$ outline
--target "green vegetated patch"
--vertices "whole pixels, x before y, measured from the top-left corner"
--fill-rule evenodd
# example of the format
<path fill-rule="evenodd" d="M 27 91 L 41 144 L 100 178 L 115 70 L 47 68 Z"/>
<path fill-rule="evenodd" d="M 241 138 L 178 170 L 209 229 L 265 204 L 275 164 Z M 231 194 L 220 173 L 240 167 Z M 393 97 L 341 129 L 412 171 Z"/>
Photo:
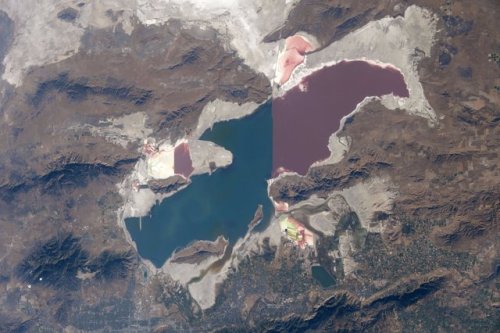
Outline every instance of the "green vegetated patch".
<path fill-rule="evenodd" d="M 358 270 L 357 275 L 368 280 L 379 279 L 383 279 L 394 280 L 413 273 L 419 273 L 424 274 L 441 267 L 446 268 L 454 268 L 458 270 L 467 270 L 473 265 L 474 257 L 465 252 L 457 252 L 437 247 L 428 237 L 432 227 L 444 224 L 439 221 L 430 221 L 407 218 L 401 218 L 403 237 L 407 237 L 411 238 L 409 245 L 390 245 L 384 242 L 381 234 L 369 233 L 366 239 L 364 250 L 358 253 L 354 256 L 354 260 L 362 265 L 363 269 Z"/>

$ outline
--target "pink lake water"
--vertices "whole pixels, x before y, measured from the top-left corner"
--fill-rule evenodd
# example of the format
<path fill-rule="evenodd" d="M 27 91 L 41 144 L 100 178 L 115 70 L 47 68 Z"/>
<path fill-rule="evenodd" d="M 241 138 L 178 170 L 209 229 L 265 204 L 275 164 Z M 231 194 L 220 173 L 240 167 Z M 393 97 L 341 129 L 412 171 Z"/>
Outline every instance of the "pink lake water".
<path fill-rule="evenodd" d="M 187 178 L 188 178 L 194 170 L 192 165 L 192 161 L 190 156 L 189 145 L 186 143 L 182 143 L 175 147 L 174 154 L 174 173 L 182 175 Z"/>
<path fill-rule="evenodd" d="M 315 72 L 302 80 L 301 85 L 306 88 L 303 92 L 299 85 L 288 91 L 283 97 L 275 99 L 272 104 L 273 128 L 273 172 L 274 176 L 285 170 L 292 171 L 305 175 L 310 167 L 314 162 L 323 160 L 329 157 L 330 153 L 328 146 L 329 137 L 339 129 L 341 119 L 351 113 L 365 97 L 386 95 L 391 93 L 400 97 L 408 97 L 409 93 L 403 75 L 395 68 L 377 66 L 364 61 L 343 61 Z"/>

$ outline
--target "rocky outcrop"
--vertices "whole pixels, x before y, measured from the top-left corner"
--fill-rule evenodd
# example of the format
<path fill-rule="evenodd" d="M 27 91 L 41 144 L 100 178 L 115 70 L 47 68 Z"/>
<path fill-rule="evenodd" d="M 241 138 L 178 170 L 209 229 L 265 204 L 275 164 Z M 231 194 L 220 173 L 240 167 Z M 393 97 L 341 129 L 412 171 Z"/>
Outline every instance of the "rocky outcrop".
<path fill-rule="evenodd" d="M 39 284 L 46 285 L 53 288 L 58 288 L 74 290 L 79 287 L 80 281 L 77 277 L 78 271 L 83 269 L 86 264 L 89 257 L 88 252 L 82 249 L 79 239 L 70 234 L 55 237 L 35 247 L 28 256 L 23 259 L 16 269 L 17 276 L 25 282 L 31 284 Z"/>
<path fill-rule="evenodd" d="M 270 42 L 279 39 L 288 37 L 300 31 L 304 31 L 318 38 L 322 46 L 326 46 L 348 34 L 350 32 L 364 25 L 377 17 L 398 14 L 405 9 L 401 7 L 394 11 L 394 5 L 390 1 L 384 0 L 370 2 L 369 6 L 353 3 L 332 3 L 326 4 L 320 0 L 302 1 L 292 9 L 284 26 L 278 30 L 266 36 L 265 41 Z"/>
<path fill-rule="evenodd" d="M 253 218 L 250 222 L 248 226 L 249 230 L 253 229 L 256 225 L 260 223 L 263 217 L 263 207 L 262 205 L 258 205 Z"/>
<path fill-rule="evenodd" d="M 103 163 L 90 163 L 86 161 L 79 154 L 73 154 L 69 156 L 63 156 L 48 164 L 44 173 L 39 175 L 35 175 L 30 178 L 20 178 L 7 181 L 3 184 L 0 184 L 0 199 L 9 201 L 20 193 L 29 191 L 34 188 L 38 188 L 43 193 L 47 194 L 58 195 L 63 189 L 79 187 L 84 187 L 90 182 L 102 176 L 114 177 L 123 176 L 133 165 L 136 161 L 136 159 L 119 160 L 110 165 Z"/>
<path fill-rule="evenodd" d="M 179 176 L 174 176 L 163 180 L 159 179 L 152 179 L 148 182 L 148 186 L 153 192 L 162 194 L 171 193 L 176 191 L 190 182 L 183 177 Z"/>
<path fill-rule="evenodd" d="M 131 87 L 115 85 L 101 86 L 91 83 L 89 79 L 85 77 L 70 79 L 68 73 L 61 73 L 56 78 L 50 79 L 39 84 L 34 94 L 31 98 L 31 102 L 34 107 L 39 107 L 44 100 L 53 92 L 62 93 L 66 95 L 68 99 L 74 102 L 82 101 L 92 96 L 102 96 L 106 98 L 125 101 L 137 106 L 142 105 L 149 101 L 152 97 L 152 91 Z"/>
<path fill-rule="evenodd" d="M 83 248 L 81 244 L 81 239 L 69 233 L 62 233 L 34 247 L 27 256 L 25 256 L 17 266 L 15 270 L 16 277 L 31 285 L 40 285 L 49 287 L 55 289 L 74 291 L 80 287 L 82 280 L 89 278 L 94 278 L 99 280 L 110 281 L 127 277 L 130 271 L 133 270 L 136 259 L 135 255 L 130 251 L 116 252 L 108 250 L 103 251 L 95 257 L 91 257 L 88 251 Z"/>
<path fill-rule="evenodd" d="M 107 281 L 111 281 L 115 279 L 124 279 L 136 268 L 135 265 L 137 261 L 137 256 L 132 251 L 114 252 L 109 250 L 105 250 L 97 256 L 89 261 L 83 271 L 87 272 L 97 279 Z"/>
<path fill-rule="evenodd" d="M 299 332 L 308 330 L 337 332 L 350 331 L 361 331 L 369 329 L 387 312 L 391 311 L 395 308 L 404 308 L 424 299 L 442 288 L 447 279 L 447 271 L 437 271 L 426 275 L 408 277 L 366 299 L 362 299 L 348 292 L 336 292 L 317 307 L 308 316 L 300 317 L 291 317 L 284 321 L 277 321 L 264 324 L 260 328 L 267 332 Z"/>
<path fill-rule="evenodd" d="M 334 190 L 339 190 L 350 186 L 369 177 L 369 175 L 378 171 L 392 168 L 391 164 L 383 161 L 372 161 L 369 157 L 365 157 L 363 161 L 359 161 L 355 167 L 345 167 L 345 162 L 338 167 L 326 166 L 312 167 L 307 176 L 303 177 L 298 175 L 288 175 L 280 178 L 271 184 L 270 194 L 275 200 L 287 202 L 292 204 L 308 199 L 313 193 L 324 197 L 328 193 Z"/>
<path fill-rule="evenodd" d="M 189 245 L 184 248 L 174 252 L 171 258 L 171 262 L 176 263 L 185 263 L 194 264 L 199 263 L 212 256 L 219 257 L 223 255 L 227 245 L 228 245 L 228 241 L 224 237 L 220 236 L 214 241 L 197 241 Z"/>

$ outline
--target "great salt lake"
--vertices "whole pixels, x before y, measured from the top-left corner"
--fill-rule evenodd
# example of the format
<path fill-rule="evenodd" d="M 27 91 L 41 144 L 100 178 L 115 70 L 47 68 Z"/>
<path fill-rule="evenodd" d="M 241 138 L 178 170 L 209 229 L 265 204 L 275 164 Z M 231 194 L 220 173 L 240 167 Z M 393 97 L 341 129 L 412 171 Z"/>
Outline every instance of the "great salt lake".
<path fill-rule="evenodd" d="M 329 157 L 328 137 L 339 129 L 341 119 L 353 111 L 358 103 L 368 96 L 380 96 L 391 93 L 402 98 L 409 95 L 402 73 L 391 67 L 382 68 L 363 61 L 344 61 L 314 73 L 302 81 L 303 90 L 298 87 L 292 89 L 283 96 L 263 105 L 253 114 L 244 118 L 215 124 L 213 129 L 204 133 L 201 139 L 214 142 L 232 152 L 234 160 L 232 164 L 209 175 L 193 176 L 191 185 L 154 206 L 149 216 L 142 218 L 142 224 L 138 218 L 125 219 L 126 226 L 142 257 L 150 260 L 159 268 L 177 248 L 183 247 L 196 240 L 214 240 L 222 234 L 233 243 L 240 237 L 244 236 L 258 206 L 263 204 L 264 216 L 262 225 L 266 225 L 273 213 L 273 207 L 267 195 L 267 180 L 276 175 L 280 169 L 306 174 L 311 163 Z M 315 269 L 315 275 L 322 274 Z"/>

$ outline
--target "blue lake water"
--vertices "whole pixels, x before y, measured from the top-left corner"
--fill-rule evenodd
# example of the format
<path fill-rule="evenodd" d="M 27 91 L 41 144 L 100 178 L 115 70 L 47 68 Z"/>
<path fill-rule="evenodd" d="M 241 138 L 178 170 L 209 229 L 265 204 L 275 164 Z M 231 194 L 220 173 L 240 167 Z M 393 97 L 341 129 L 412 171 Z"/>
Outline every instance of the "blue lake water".
<path fill-rule="evenodd" d="M 129 218 L 124 221 L 132 239 L 136 242 L 139 254 L 144 258 L 151 260 L 156 267 L 161 267 L 176 248 L 183 247 L 195 240 L 215 240 L 219 235 L 223 235 L 233 243 L 240 237 L 244 236 L 259 204 L 263 204 L 264 214 L 263 223 L 267 223 L 273 212 L 273 207 L 267 195 L 267 179 L 271 179 L 272 165 L 272 122 L 271 103 L 267 103 L 259 108 L 254 114 L 244 118 L 215 124 L 213 128 L 204 133 L 201 139 L 214 142 L 233 153 L 233 163 L 226 168 L 218 170 L 210 175 L 193 176 L 191 184 L 185 189 L 164 200 L 161 204 L 154 206 L 149 217 L 142 217 L 142 229 L 139 228 L 139 218 Z"/>
<path fill-rule="evenodd" d="M 324 267 L 316 265 L 311 267 L 312 275 L 319 283 L 323 288 L 328 288 L 334 285 L 335 283 L 335 279 L 328 273 Z"/>

